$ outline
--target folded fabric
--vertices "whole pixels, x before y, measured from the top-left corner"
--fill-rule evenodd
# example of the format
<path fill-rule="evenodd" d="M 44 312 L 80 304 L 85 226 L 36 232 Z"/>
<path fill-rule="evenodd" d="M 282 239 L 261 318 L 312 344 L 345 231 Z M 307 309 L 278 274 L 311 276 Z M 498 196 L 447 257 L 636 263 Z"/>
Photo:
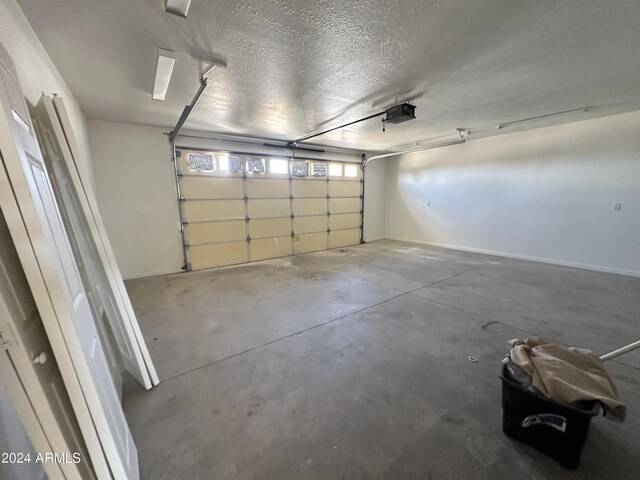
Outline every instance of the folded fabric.
<path fill-rule="evenodd" d="M 560 346 L 540 337 L 534 337 L 523 340 L 516 339 L 508 341 L 511 346 L 510 359 L 532 377 L 532 385 L 543 395 L 556 401 L 568 404 L 584 401 L 596 401 L 600 403 L 605 412 L 605 417 L 622 422 L 626 415 L 626 407 L 619 399 L 616 387 L 598 356 L 589 350 Z"/>

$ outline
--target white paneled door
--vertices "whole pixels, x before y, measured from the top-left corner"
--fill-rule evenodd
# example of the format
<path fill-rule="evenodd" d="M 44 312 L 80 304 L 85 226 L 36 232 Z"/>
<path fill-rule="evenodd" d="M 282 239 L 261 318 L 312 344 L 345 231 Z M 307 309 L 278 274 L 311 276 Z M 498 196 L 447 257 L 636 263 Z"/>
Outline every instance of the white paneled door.
<path fill-rule="evenodd" d="M 48 336 L 84 434 L 90 430 L 81 402 L 85 402 L 92 422 L 112 473 L 118 479 L 139 479 L 137 453 L 110 372 L 97 329 L 55 198 L 35 135 L 33 126 L 11 62 L 4 50 L 0 49 L 0 106 L 0 150 L 3 162 L 1 206 Z M 81 392 L 74 390 L 79 383 Z"/>
<path fill-rule="evenodd" d="M 87 219 L 101 260 L 108 278 L 110 290 L 116 303 L 115 308 L 120 316 L 119 323 L 126 332 L 132 347 L 140 350 L 146 368 L 152 385 L 159 385 L 159 378 L 141 331 L 120 271 L 100 213 L 90 180 L 82 167 L 83 154 L 80 150 L 75 133 L 72 127 L 63 99 L 55 96 L 52 101 L 60 128 L 60 132 L 56 134 L 65 148 L 63 138 L 68 146 L 70 156 L 64 156 L 69 174 L 79 198 L 79 202 Z M 52 118 L 55 130 L 56 120 Z M 145 388 L 149 388 L 148 384 L 144 381 Z"/>
<path fill-rule="evenodd" d="M 155 373 L 151 360 L 146 361 L 143 357 L 142 348 L 146 351 L 145 339 L 136 337 L 131 320 L 124 306 L 113 275 L 109 275 L 110 264 L 95 220 L 88 201 L 89 193 L 84 191 L 53 103 L 49 97 L 43 96 L 31 111 L 37 135 L 47 168 L 51 176 L 52 185 L 89 300 L 94 318 L 98 319 L 97 324 L 116 386 L 122 381 L 119 377 L 121 365 L 139 381 L 147 389 L 152 387 L 152 380 L 149 374 L 148 367 Z"/>
<path fill-rule="evenodd" d="M 0 370 L 0 381 L 9 392 L 37 452 L 56 452 L 70 456 L 77 452 L 86 460 L 79 463 L 44 464 L 49 479 L 86 480 L 94 479 L 86 451 L 83 447 L 80 432 L 55 358 L 9 231 L 4 215 L 0 215 L 0 345 L 0 364 L 5 365 Z M 104 460 L 102 465 L 96 465 L 96 470 L 108 468 Z M 98 437 L 94 435 L 95 444 L 99 447 Z"/>

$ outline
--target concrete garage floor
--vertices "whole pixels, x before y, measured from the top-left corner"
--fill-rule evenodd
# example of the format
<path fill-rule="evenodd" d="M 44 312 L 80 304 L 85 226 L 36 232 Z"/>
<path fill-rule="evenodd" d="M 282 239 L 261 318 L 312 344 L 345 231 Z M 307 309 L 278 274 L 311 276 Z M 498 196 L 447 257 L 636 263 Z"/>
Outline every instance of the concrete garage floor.
<path fill-rule="evenodd" d="M 500 384 L 497 375 L 509 339 L 536 334 L 603 353 L 640 338 L 640 279 L 503 258 L 381 240 L 361 246 L 215 270 L 134 280 L 126 282 L 142 329 L 163 382 L 150 392 L 129 385 L 123 402 L 137 446 L 143 479 L 297 480 L 308 479 L 457 479 L 636 478 L 640 467 L 640 352 L 636 351 L 607 364 L 628 407 L 628 422 L 619 425 L 600 416 L 593 421 L 578 471 L 570 472 L 531 448 L 505 437 L 501 430 Z M 468 361 L 469 354 L 479 358 L 476 364 Z"/>

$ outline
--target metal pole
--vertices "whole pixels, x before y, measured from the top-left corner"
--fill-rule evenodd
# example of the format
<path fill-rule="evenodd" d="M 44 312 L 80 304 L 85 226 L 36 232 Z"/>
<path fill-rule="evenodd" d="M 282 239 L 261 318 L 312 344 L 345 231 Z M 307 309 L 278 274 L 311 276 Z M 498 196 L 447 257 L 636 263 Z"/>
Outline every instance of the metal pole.
<path fill-rule="evenodd" d="M 173 164 L 174 168 L 176 187 L 177 200 L 178 204 L 179 222 L 180 222 L 179 227 L 181 236 L 181 240 L 183 252 L 183 265 L 182 269 L 186 271 L 190 271 L 190 266 L 188 261 L 185 228 L 185 223 L 183 211 L 183 200 L 180 183 L 180 173 L 176 154 L 175 141 L 170 140 Z"/>
<path fill-rule="evenodd" d="M 514 121 L 504 123 L 497 125 L 497 129 L 502 129 L 506 127 L 530 122 L 549 118 L 559 116 L 580 112 L 588 112 L 593 108 L 589 106 L 568 110 L 547 114 Z"/>
<path fill-rule="evenodd" d="M 466 143 L 466 141 L 461 139 L 455 141 L 438 144 L 417 148 L 407 150 L 403 151 L 395 152 L 373 156 L 368 158 L 365 163 L 365 167 L 370 161 L 377 159 L 406 154 L 434 149 L 443 147 L 456 145 Z"/>
<path fill-rule="evenodd" d="M 637 341 L 619 349 L 613 351 L 600 357 L 600 360 L 605 361 L 612 359 L 629 352 L 636 349 L 640 348 L 640 340 Z"/>
<path fill-rule="evenodd" d="M 180 171 L 178 165 L 175 141 L 183 127 L 188 117 L 200 98 L 207 85 L 207 80 L 204 76 L 200 76 L 200 84 L 190 104 L 184 107 L 183 111 L 175 127 L 169 135 L 169 139 L 171 147 L 172 159 L 174 165 L 174 169 L 176 185 L 176 190 L 178 205 L 180 229 L 183 251 L 183 270 L 190 271 L 190 265 L 188 261 L 187 246 L 185 230 L 185 223 L 183 211 L 183 198 L 180 183 Z"/>
<path fill-rule="evenodd" d="M 177 137 L 182 129 L 185 122 L 201 96 L 207 85 L 207 79 L 204 77 L 200 77 L 200 85 L 193 98 L 190 104 L 184 107 L 182 114 L 179 118 L 177 123 L 173 130 L 170 134 L 170 141 L 175 142 L 176 137 Z"/>
<path fill-rule="evenodd" d="M 360 194 L 361 200 L 361 209 L 360 216 L 361 214 L 360 225 L 360 244 L 365 243 L 364 234 L 364 226 L 365 204 L 365 174 L 366 158 L 366 154 L 362 153 L 361 158 L 361 166 L 362 174 Z"/>

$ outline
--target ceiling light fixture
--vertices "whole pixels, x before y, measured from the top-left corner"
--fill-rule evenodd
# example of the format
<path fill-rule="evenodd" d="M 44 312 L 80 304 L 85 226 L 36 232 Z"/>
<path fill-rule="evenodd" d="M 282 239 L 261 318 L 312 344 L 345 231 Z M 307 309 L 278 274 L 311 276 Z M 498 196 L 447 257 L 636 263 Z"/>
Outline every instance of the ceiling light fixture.
<path fill-rule="evenodd" d="M 190 6 L 191 0 L 165 0 L 165 12 L 173 14 L 182 17 L 186 18 Z"/>
<path fill-rule="evenodd" d="M 160 48 L 158 50 L 157 59 L 154 82 L 152 96 L 153 100 L 160 100 L 164 101 L 165 97 L 171 77 L 175 61 L 175 53 L 171 51 Z"/>
<path fill-rule="evenodd" d="M 540 120 L 559 116 L 582 112 L 588 112 L 593 108 L 590 106 L 583 107 L 574 109 L 548 114 L 528 118 L 504 123 L 497 125 L 497 129 L 502 129 L 507 127 L 526 123 Z"/>

